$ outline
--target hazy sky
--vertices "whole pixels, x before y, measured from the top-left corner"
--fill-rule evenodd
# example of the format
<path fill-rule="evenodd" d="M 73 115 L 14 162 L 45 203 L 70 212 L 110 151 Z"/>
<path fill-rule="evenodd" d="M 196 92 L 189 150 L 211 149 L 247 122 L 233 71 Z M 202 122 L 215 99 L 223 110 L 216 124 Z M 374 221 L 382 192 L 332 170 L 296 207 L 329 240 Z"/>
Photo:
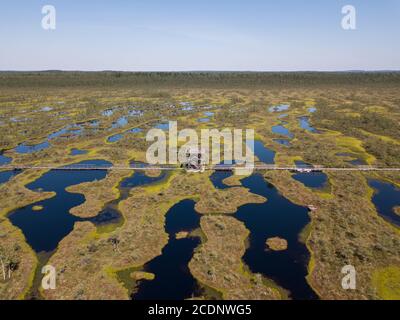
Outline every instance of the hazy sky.
<path fill-rule="evenodd" d="M 95 1 L 61 0 L 0 0 L 0 70 L 45 70 L 52 69 L 75 70 L 130 70 L 134 71 L 177 70 L 321 70 L 400 69 L 400 0 L 189 0 L 99 0 Z M 347 4 L 355 5 L 357 16 L 357 30 L 343 30 L 341 26 L 342 7 Z M 42 6 L 48 4 L 56 7 L 56 30 L 46 31 L 41 28 Z"/>

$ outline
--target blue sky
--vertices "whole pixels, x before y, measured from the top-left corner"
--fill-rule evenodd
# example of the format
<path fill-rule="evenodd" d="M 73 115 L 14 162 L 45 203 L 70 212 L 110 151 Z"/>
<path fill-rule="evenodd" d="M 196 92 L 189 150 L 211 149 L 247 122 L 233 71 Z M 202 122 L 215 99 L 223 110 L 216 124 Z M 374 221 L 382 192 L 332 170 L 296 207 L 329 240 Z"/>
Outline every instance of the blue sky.
<path fill-rule="evenodd" d="M 51 69 L 74 70 L 179 71 L 196 70 L 257 70 L 261 71 L 322 70 L 365 70 L 400 69 L 400 1 L 396 0 L 190 0 L 105 0 L 89 1 L 67 0 L 0 0 L 0 70 L 46 70 Z M 357 14 L 357 30 L 346 31 L 341 28 L 341 8 L 348 3 L 355 6 Z M 41 7 L 47 4 L 54 5 L 57 11 L 56 30 L 46 31 L 41 28 Z"/>

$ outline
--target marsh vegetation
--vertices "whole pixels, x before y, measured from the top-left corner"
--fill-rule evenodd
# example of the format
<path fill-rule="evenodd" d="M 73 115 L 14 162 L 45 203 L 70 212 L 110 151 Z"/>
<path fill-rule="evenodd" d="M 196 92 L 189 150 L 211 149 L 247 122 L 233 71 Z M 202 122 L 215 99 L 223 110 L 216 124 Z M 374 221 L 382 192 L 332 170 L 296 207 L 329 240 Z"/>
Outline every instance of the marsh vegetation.
<path fill-rule="evenodd" d="M 160 180 L 145 172 L 141 178 L 145 183 L 132 183 L 132 172 L 62 175 L 44 170 L 25 170 L 16 172 L 0 169 L 0 299 L 25 299 L 37 282 L 35 276 L 41 250 L 50 251 L 47 261 L 59 270 L 59 289 L 51 292 L 39 290 L 39 299 L 129 299 L 134 291 L 148 298 L 158 287 L 175 285 L 167 280 L 180 266 L 172 266 L 167 275 L 152 265 L 182 244 L 188 244 L 188 252 L 178 257 L 184 266 L 188 287 L 173 297 L 186 298 L 265 299 L 307 298 L 338 299 L 387 299 L 399 297 L 400 235 L 398 227 L 400 174 L 396 173 L 325 172 L 320 175 L 299 177 L 289 172 L 264 172 L 241 179 L 211 172 L 200 174 L 175 172 Z M 145 139 L 146 131 L 156 126 L 166 130 L 167 120 L 177 120 L 180 128 L 200 129 L 205 128 L 253 128 L 256 134 L 257 159 L 263 163 L 282 165 L 302 164 L 347 167 L 363 164 L 390 167 L 400 167 L 400 73 L 197 73 L 51 72 L 35 73 L 2 72 L 0 78 L 0 164 L 55 165 L 59 166 L 100 159 L 114 165 L 128 166 L 131 161 L 144 162 L 148 144 Z M 191 203 L 189 213 L 198 219 L 194 225 L 170 229 L 168 213 L 182 203 Z M 341 268 L 348 264 L 355 265 L 358 276 L 356 292 L 341 289 Z M 119 213 L 119 223 L 98 225 L 94 218 L 108 208 L 108 203 Z M 265 250 L 267 238 L 283 237 L 289 246 L 283 251 Z"/>

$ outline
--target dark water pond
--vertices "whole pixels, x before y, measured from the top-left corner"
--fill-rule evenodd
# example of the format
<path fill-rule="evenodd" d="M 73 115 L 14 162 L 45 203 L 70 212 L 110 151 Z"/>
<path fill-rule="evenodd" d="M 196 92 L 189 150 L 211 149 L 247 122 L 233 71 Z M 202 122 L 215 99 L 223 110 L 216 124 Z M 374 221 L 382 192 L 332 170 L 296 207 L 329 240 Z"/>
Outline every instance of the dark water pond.
<path fill-rule="evenodd" d="M 77 149 L 73 148 L 75 149 L 71 149 L 70 155 L 74 156 L 87 154 L 88 152 L 87 150 L 83 150 Z"/>
<path fill-rule="evenodd" d="M 63 135 L 67 135 L 78 136 L 82 134 L 84 130 L 83 125 L 84 124 L 76 124 L 72 125 L 69 125 L 59 130 L 48 135 L 47 140 L 51 140 L 59 137 Z"/>
<path fill-rule="evenodd" d="M 166 215 L 166 231 L 169 235 L 169 242 L 163 249 L 162 254 L 145 265 L 144 270 L 155 274 L 155 279 L 151 281 L 142 281 L 139 286 L 137 292 L 133 296 L 134 299 L 182 299 L 189 298 L 199 290 L 198 285 L 188 269 L 188 264 L 193 255 L 193 251 L 200 243 L 199 238 L 193 238 L 175 239 L 175 233 L 182 231 L 190 231 L 199 227 L 199 216 L 194 209 L 195 202 L 191 200 L 184 200 L 171 208 Z M 264 146 L 261 141 L 254 141 L 254 151 L 261 161 L 273 164 L 275 153 Z M 221 181 L 232 174 L 228 172 L 217 172 L 209 177 L 217 188 L 227 188 Z"/>
<path fill-rule="evenodd" d="M 376 207 L 379 214 L 388 221 L 400 227 L 400 216 L 393 211 L 396 206 L 400 206 L 400 189 L 389 183 L 378 180 L 373 179 L 369 179 L 368 182 L 370 186 L 375 190 L 375 192 L 372 198 L 372 201 Z"/>
<path fill-rule="evenodd" d="M 205 122 L 209 122 L 210 120 L 210 116 L 211 118 L 214 114 L 214 112 L 206 111 L 205 113 L 204 111 L 204 115 L 207 117 L 200 118 L 199 117 L 198 122 L 204 123 Z"/>
<path fill-rule="evenodd" d="M 230 187 L 226 185 L 223 182 L 223 180 L 231 176 L 232 174 L 232 172 L 226 171 L 215 171 L 210 175 L 210 179 L 216 189 L 226 189 Z"/>
<path fill-rule="evenodd" d="M 156 182 L 165 178 L 166 174 L 164 173 L 157 177 L 147 177 L 143 171 L 135 171 L 130 177 L 126 178 L 121 182 L 120 187 L 121 194 L 120 198 L 105 205 L 103 209 L 97 216 L 90 218 L 79 218 L 69 213 L 70 209 L 83 203 L 86 200 L 82 194 L 69 193 L 65 189 L 70 186 L 102 179 L 107 175 L 107 171 L 103 170 L 94 170 L 90 171 L 80 170 L 70 170 L 66 171 L 49 171 L 35 181 L 26 186 L 31 190 L 36 191 L 40 190 L 45 191 L 51 191 L 56 193 L 55 197 L 35 203 L 26 207 L 18 209 L 10 213 L 8 217 L 13 224 L 22 230 L 29 245 L 37 252 L 45 251 L 48 252 L 54 250 L 62 239 L 72 231 L 75 222 L 80 221 L 89 221 L 97 225 L 111 224 L 118 223 L 122 217 L 117 209 L 118 202 L 124 199 L 129 193 L 130 189 L 137 186 Z M 102 166 L 111 166 L 111 163 L 103 160 L 89 160 L 78 163 L 81 164 L 88 164 Z M 33 206 L 42 206 L 43 210 L 35 211 Z"/>
<path fill-rule="evenodd" d="M 93 127 L 98 127 L 100 125 L 100 121 L 98 120 L 90 120 L 89 123 L 90 126 Z"/>
<path fill-rule="evenodd" d="M 309 117 L 304 116 L 299 118 L 299 124 L 301 128 L 309 132 L 314 133 L 320 133 L 320 131 L 311 126 L 309 121 Z"/>
<path fill-rule="evenodd" d="M 140 117 L 144 115 L 144 112 L 141 110 L 130 110 L 128 113 L 129 116 L 132 117 Z"/>
<path fill-rule="evenodd" d="M 114 122 L 112 123 L 111 127 L 114 129 L 124 127 L 127 125 L 128 125 L 128 120 L 126 116 L 122 116 L 124 117 L 121 117 Z"/>
<path fill-rule="evenodd" d="M 4 156 L 2 152 L 0 152 L 0 166 L 3 165 L 9 164 L 12 160 L 12 158 Z"/>
<path fill-rule="evenodd" d="M 243 222 L 250 231 L 249 242 L 249 246 L 243 257 L 244 262 L 248 265 L 251 271 L 255 273 L 261 273 L 270 278 L 285 289 L 289 290 L 293 299 L 317 299 L 316 295 L 306 282 L 307 268 L 309 257 L 309 253 L 305 245 L 298 240 L 299 234 L 310 221 L 307 208 L 295 205 L 285 198 L 270 184 L 259 174 L 255 174 L 242 180 L 243 186 L 250 189 L 251 192 L 265 197 L 269 200 L 262 204 L 247 204 L 239 208 L 235 215 L 236 218 Z M 276 236 L 283 238 L 288 241 L 288 250 L 277 252 L 266 249 L 265 240 Z M 218 183 L 228 176 L 222 172 L 217 172 L 216 175 L 221 175 Z"/>
<path fill-rule="evenodd" d="M 275 162 L 275 152 L 272 150 L 264 146 L 264 144 L 259 140 L 255 140 L 254 143 L 254 149 L 249 145 L 253 153 L 257 156 L 260 161 L 266 164 L 274 164 Z"/>
<path fill-rule="evenodd" d="M 50 143 L 47 141 L 34 145 L 29 145 L 25 143 L 19 145 L 14 149 L 17 153 L 22 154 L 31 153 L 39 151 L 46 149 L 50 147 Z"/>
<path fill-rule="evenodd" d="M 107 142 L 112 143 L 113 143 L 117 142 L 123 138 L 125 134 L 133 133 L 137 133 L 142 132 L 142 129 L 140 128 L 132 128 L 122 133 L 116 134 L 111 136 L 107 138 Z"/>
<path fill-rule="evenodd" d="M 348 158 L 348 160 L 343 160 L 346 162 L 352 165 L 357 166 L 368 165 L 368 163 L 358 155 L 353 153 L 337 153 L 336 156 Z"/>
<path fill-rule="evenodd" d="M 143 131 L 141 128 L 133 128 L 126 131 L 128 133 L 139 133 Z"/>
<path fill-rule="evenodd" d="M 1 171 L 0 174 L 0 185 L 7 182 L 13 177 L 19 173 L 21 171 L 16 171 L 12 170 L 14 171 Z"/>
<path fill-rule="evenodd" d="M 281 104 L 282 105 L 278 105 L 269 107 L 269 112 L 280 112 L 288 110 L 290 106 L 289 105 Z"/>
<path fill-rule="evenodd" d="M 107 142 L 112 143 L 117 142 L 123 138 L 123 134 L 117 134 L 113 135 L 107 138 Z"/>
<path fill-rule="evenodd" d="M 354 166 L 359 166 L 368 165 L 368 164 L 365 160 L 358 158 L 353 160 L 347 161 L 347 162 Z"/>
<path fill-rule="evenodd" d="M 250 231 L 250 236 L 249 240 L 250 244 L 243 257 L 244 262 L 248 265 L 251 271 L 255 273 L 261 273 L 270 278 L 285 289 L 289 290 L 293 299 L 314 299 L 318 298 L 308 284 L 305 278 L 307 274 L 307 266 L 309 258 L 309 253 L 305 245 L 299 241 L 298 236 L 303 229 L 310 221 L 307 209 L 292 203 L 281 195 L 274 186 L 266 182 L 261 175 L 256 174 L 242 180 L 243 186 L 250 189 L 252 193 L 258 194 L 268 198 L 267 202 L 260 204 L 247 204 L 239 208 L 235 215 L 238 219 L 242 221 Z M 266 249 L 265 239 L 276 236 L 283 238 L 287 240 L 288 246 L 287 250 L 278 252 Z"/>
<path fill-rule="evenodd" d="M 292 139 L 294 136 L 287 128 L 282 125 L 277 125 L 272 127 L 272 132 L 276 134 L 282 135 L 288 137 L 290 139 Z"/>
<path fill-rule="evenodd" d="M 114 111 L 115 110 L 109 109 L 102 111 L 101 115 L 102 114 L 104 116 L 105 116 L 109 117 L 113 115 Z"/>
<path fill-rule="evenodd" d="M 20 154 L 24 154 L 36 152 L 49 148 L 51 145 L 51 140 L 65 136 L 72 136 L 74 137 L 83 135 L 85 131 L 84 126 L 84 122 L 79 124 L 68 125 L 63 128 L 48 135 L 44 141 L 37 144 L 22 143 L 15 147 L 14 151 Z"/>
<path fill-rule="evenodd" d="M 274 151 L 264 146 L 261 140 L 254 140 L 254 150 L 249 143 L 250 148 L 255 155 L 259 158 L 261 162 L 268 164 L 274 164 L 275 155 Z M 214 186 L 218 189 L 225 189 L 230 187 L 223 183 L 223 180 L 231 176 L 233 172 L 227 171 L 216 171 L 210 175 L 210 179 Z M 221 164 L 225 164 L 222 161 Z M 232 163 L 227 163 L 230 164 Z"/>
<path fill-rule="evenodd" d="M 126 107 L 120 106 L 115 106 L 106 109 L 101 112 L 102 116 L 109 117 L 110 117 L 115 114 L 114 113 L 123 109 L 129 109 L 128 112 L 128 116 L 131 117 L 139 117 L 143 115 L 144 113 L 144 111 L 140 110 L 141 108 L 137 106 L 130 106 Z"/>
<path fill-rule="evenodd" d="M 152 300 L 156 299 L 167 300 L 180 300 L 192 297 L 198 290 L 197 282 L 191 274 L 188 265 L 193 255 L 193 251 L 200 243 L 200 239 L 196 237 L 189 237 L 181 239 L 176 239 L 175 234 L 181 231 L 190 231 L 199 227 L 200 216 L 194 211 L 195 202 L 191 200 L 184 200 L 174 206 L 166 213 L 165 230 L 169 236 L 168 244 L 163 249 L 161 255 L 155 258 L 145 265 L 144 270 L 155 274 L 155 279 L 150 281 L 142 281 L 139 285 L 137 292 L 133 295 L 133 299 L 138 300 Z"/>
<path fill-rule="evenodd" d="M 103 179 L 108 172 L 95 170 L 91 171 L 77 171 L 50 171 L 46 173 L 40 178 L 26 186 L 28 189 L 35 191 L 39 190 L 56 192 L 56 196 L 13 211 L 8 216 L 12 224 L 16 226 L 22 230 L 29 245 L 37 252 L 54 250 L 62 239 L 72 231 L 75 222 L 84 220 L 69 213 L 70 209 L 83 203 L 86 200 L 82 194 L 69 193 L 64 189 L 69 186 L 91 181 Z M 87 164 L 107 166 L 112 164 L 103 160 L 91 160 L 80 162 L 80 164 Z M 43 210 L 37 211 L 33 210 L 33 206 L 42 206 Z"/>
<path fill-rule="evenodd" d="M 138 171 L 140 170 L 134 172 L 131 176 L 125 178 L 120 182 L 119 187 L 120 197 L 114 200 L 107 203 L 97 216 L 95 216 L 89 220 L 98 226 L 109 225 L 111 224 L 116 225 L 120 225 L 123 220 L 123 216 L 118 209 L 118 203 L 126 199 L 129 195 L 130 190 L 135 187 L 152 184 L 163 180 L 168 174 L 164 171 L 158 176 L 152 177 L 147 176 L 144 171 Z"/>
<path fill-rule="evenodd" d="M 281 145 L 283 145 L 289 147 L 291 146 L 291 144 L 290 140 L 286 139 L 273 139 L 273 141 Z"/>
<path fill-rule="evenodd" d="M 307 209 L 292 203 L 281 195 L 274 186 L 270 184 L 259 174 L 254 174 L 242 180 L 242 185 L 253 193 L 265 196 L 269 200 L 262 204 L 247 204 L 239 208 L 234 216 L 243 222 L 250 231 L 249 241 L 250 245 L 242 259 L 248 266 L 252 272 L 261 273 L 274 280 L 281 286 L 291 292 L 291 297 L 295 299 L 316 299 L 317 297 L 306 281 L 309 253 L 305 245 L 299 241 L 298 236 L 303 229 L 310 221 Z M 265 239 L 276 236 L 283 238 L 288 241 L 288 250 L 277 252 L 266 250 Z M 272 164 L 274 159 L 273 152 L 265 147 L 260 140 L 255 142 L 255 155 L 266 160 Z M 232 173 L 216 172 L 209 176 L 215 187 L 221 189 L 229 188 L 221 182 Z M 267 160 L 263 155 L 267 150 Z"/>
<path fill-rule="evenodd" d="M 187 102 L 181 102 L 179 103 L 182 107 L 182 111 L 192 111 L 194 108 L 195 107 L 191 104 L 193 103 Z"/>
<path fill-rule="evenodd" d="M 162 171 L 160 175 L 159 176 L 151 177 L 146 175 L 144 171 L 135 171 L 133 175 L 123 180 L 120 185 L 120 188 L 125 189 L 130 189 L 139 186 L 147 185 L 162 181 L 167 175 L 166 171 Z"/>
<path fill-rule="evenodd" d="M 292 178 L 302 183 L 307 187 L 315 189 L 320 189 L 324 188 L 327 184 L 328 180 L 328 178 L 326 174 L 322 172 L 310 172 L 306 173 L 296 173 L 292 175 Z M 295 161 L 296 166 L 302 168 L 308 167 L 312 167 L 311 165 L 306 163 L 302 161 Z"/>
<path fill-rule="evenodd" d="M 154 128 L 163 130 L 164 131 L 168 131 L 169 129 L 169 122 L 161 122 L 163 123 L 159 123 L 154 126 Z"/>

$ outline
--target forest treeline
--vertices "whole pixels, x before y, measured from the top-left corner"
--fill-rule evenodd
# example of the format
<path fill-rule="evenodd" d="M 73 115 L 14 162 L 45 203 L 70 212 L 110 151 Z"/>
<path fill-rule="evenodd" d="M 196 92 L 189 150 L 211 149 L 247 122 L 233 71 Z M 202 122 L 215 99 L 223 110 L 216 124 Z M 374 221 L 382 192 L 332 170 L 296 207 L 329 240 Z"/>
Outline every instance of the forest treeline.
<path fill-rule="evenodd" d="M 400 72 L 279 72 L 116 72 L 112 71 L 96 72 L 76 72 L 54 71 L 30 72 L 0 72 L 0 88 L 71 87 L 134 87 L 154 89 L 159 89 L 163 87 L 204 88 L 210 87 L 215 88 L 240 88 L 244 89 L 278 87 L 333 86 L 389 86 L 400 86 Z"/>

